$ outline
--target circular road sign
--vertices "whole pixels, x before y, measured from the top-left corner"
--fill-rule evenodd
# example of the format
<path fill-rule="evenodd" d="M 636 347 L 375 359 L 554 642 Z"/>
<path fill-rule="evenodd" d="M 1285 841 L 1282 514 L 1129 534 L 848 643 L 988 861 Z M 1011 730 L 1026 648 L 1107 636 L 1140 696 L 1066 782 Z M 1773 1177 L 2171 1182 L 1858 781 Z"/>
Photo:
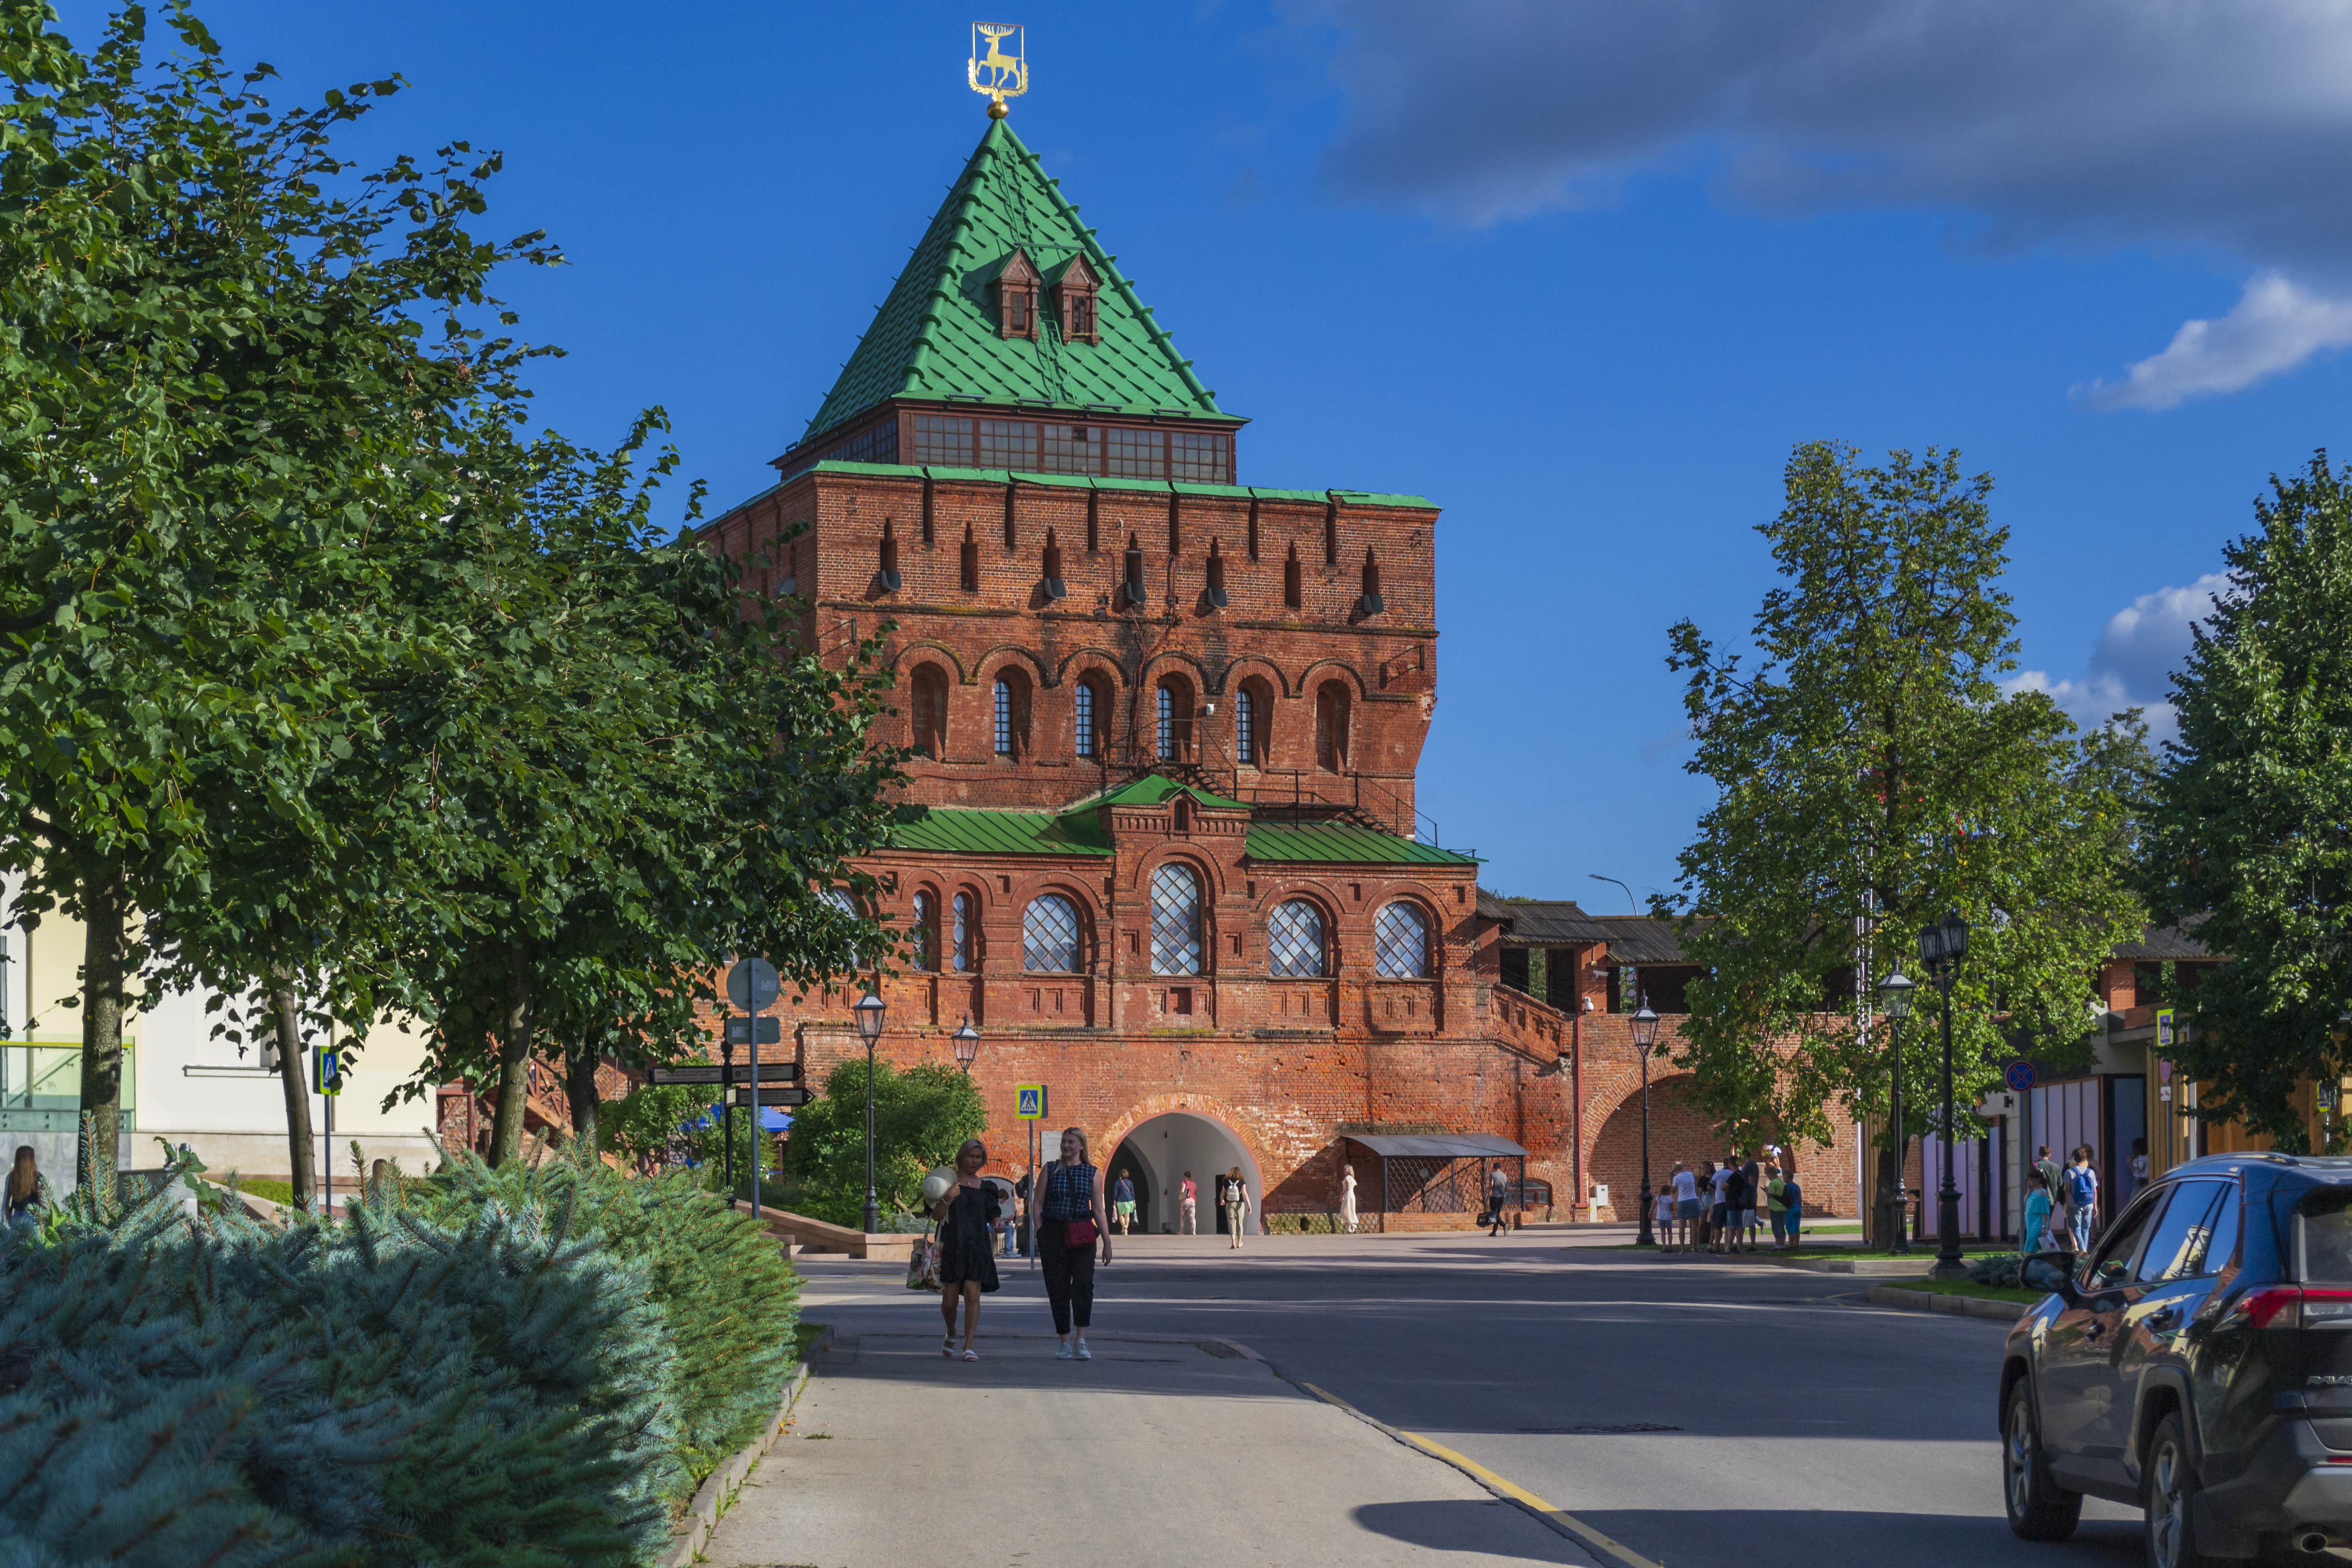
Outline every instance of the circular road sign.
<path fill-rule="evenodd" d="M 2032 1063 L 2021 1060 L 2010 1063 L 2004 1073 L 2005 1081 L 2011 1091 L 2023 1092 L 2032 1088 L 2035 1081 L 2035 1071 Z"/>
<path fill-rule="evenodd" d="M 773 1004 L 780 992 L 778 974 L 772 965 L 762 958 L 754 957 L 739 961 L 729 972 L 727 985 L 729 997 L 735 1006 L 748 1012 L 759 1013 Z"/>

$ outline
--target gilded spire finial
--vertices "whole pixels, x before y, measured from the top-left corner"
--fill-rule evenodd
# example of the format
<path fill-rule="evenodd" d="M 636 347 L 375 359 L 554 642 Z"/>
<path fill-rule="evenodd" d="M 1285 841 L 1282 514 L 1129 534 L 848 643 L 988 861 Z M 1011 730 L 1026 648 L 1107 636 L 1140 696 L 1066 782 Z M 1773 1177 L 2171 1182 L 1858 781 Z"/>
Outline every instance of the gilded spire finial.
<path fill-rule="evenodd" d="M 1025 29 L 1021 24 L 973 23 L 971 53 L 968 68 L 968 81 L 972 90 L 989 96 L 988 116 L 1000 121 L 1009 112 L 1005 99 L 1026 92 L 1028 82 L 1025 57 Z M 1013 47 L 1009 54 L 1002 47 L 1009 39 Z"/>

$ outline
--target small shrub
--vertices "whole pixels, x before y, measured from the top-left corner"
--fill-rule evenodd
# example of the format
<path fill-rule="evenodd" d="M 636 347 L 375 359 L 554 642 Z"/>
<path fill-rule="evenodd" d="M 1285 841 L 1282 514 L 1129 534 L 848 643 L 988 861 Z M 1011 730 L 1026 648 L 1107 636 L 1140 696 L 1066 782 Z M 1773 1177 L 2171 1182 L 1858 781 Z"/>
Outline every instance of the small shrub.
<path fill-rule="evenodd" d="M 1968 1267 L 1968 1278 L 1974 1282 L 1989 1286 L 2010 1288 L 2021 1288 L 2021 1256 L 2014 1253 L 1998 1253 L 1979 1256 L 1970 1260 Z"/>

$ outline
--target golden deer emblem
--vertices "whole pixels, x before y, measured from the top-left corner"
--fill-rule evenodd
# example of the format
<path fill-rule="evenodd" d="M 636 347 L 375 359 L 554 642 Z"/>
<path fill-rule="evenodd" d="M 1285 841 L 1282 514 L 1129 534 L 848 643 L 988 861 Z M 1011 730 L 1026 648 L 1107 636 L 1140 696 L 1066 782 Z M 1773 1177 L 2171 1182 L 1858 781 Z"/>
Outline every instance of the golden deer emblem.
<path fill-rule="evenodd" d="M 972 50 L 968 68 L 968 80 L 972 90 L 990 96 L 989 112 L 992 118 L 1003 118 L 1006 112 L 1005 100 L 1026 91 L 1025 32 L 1022 25 L 979 23 L 973 23 Z M 1013 41 L 1013 53 L 1006 54 L 1002 46 L 1007 38 Z"/>

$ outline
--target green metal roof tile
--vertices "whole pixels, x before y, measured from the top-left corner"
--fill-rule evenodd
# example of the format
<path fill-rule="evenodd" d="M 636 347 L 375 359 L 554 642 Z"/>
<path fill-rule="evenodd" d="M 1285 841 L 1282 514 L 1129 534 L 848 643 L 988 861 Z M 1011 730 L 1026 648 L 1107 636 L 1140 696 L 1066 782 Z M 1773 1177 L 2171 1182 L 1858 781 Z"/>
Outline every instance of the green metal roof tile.
<path fill-rule="evenodd" d="M 931 807 L 922 820 L 892 829 L 889 847 L 904 850 L 973 854 L 1025 854 L 1108 857 L 1112 850 L 1088 812 L 1058 816 L 1050 814 L 1005 810 Z"/>
<path fill-rule="evenodd" d="M 1479 863 L 1475 858 L 1345 822 L 1288 825 L 1254 824 L 1247 830 L 1246 853 L 1255 861 L 1472 866 Z"/>
<path fill-rule="evenodd" d="M 1227 418 L 1092 235 L 1004 121 L 991 124 L 802 438 L 804 442 L 892 396 L 924 398 L 971 397 L 992 405 L 1027 399 L 1066 408 L 1101 405 L 1129 412 L 1163 411 L 1195 417 Z M 1082 250 L 1099 280 L 1097 343 L 1061 342 L 1055 311 L 1041 310 L 1041 334 L 1035 341 L 1001 338 L 985 286 L 1017 247 L 1042 273 L 1055 274 Z"/>

